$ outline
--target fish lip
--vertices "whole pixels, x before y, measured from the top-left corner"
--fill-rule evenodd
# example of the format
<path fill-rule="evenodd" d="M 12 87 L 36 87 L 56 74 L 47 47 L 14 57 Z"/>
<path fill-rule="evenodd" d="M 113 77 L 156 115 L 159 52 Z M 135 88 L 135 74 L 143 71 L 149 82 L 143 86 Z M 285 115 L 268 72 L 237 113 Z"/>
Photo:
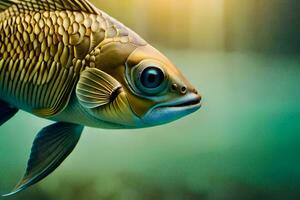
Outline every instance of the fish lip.
<path fill-rule="evenodd" d="M 196 97 L 187 99 L 181 100 L 183 101 L 178 101 L 174 103 L 169 105 L 163 106 L 162 107 L 173 107 L 177 108 L 175 107 L 182 108 L 194 108 L 198 107 L 200 108 L 202 104 L 201 103 L 201 97 L 199 96 Z"/>
<path fill-rule="evenodd" d="M 162 103 L 162 104 L 156 106 L 150 110 L 144 115 L 142 119 L 143 123 L 147 125 L 148 126 L 155 126 L 164 124 L 175 121 L 188 115 L 195 112 L 199 109 L 201 108 L 201 99 L 200 95 L 193 93 L 189 93 L 182 97 L 176 99 L 172 101 Z"/>
<path fill-rule="evenodd" d="M 194 94 L 190 94 L 178 99 L 177 99 L 174 101 L 162 104 L 156 107 L 155 109 L 172 108 L 190 109 L 197 109 L 201 108 L 202 104 L 201 99 L 202 101 L 202 97 L 200 95 Z"/>

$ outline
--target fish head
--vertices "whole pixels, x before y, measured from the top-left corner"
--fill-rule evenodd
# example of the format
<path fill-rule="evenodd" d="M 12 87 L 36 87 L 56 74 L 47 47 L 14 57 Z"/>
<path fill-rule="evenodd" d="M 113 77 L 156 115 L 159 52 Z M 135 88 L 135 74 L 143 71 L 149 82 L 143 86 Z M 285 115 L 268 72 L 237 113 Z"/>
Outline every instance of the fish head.
<path fill-rule="evenodd" d="M 132 110 L 141 119 L 143 127 L 154 126 L 164 124 L 181 118 L 198 110 L 201 106 L 201 97 L 196 89 L 184 76 L 176 67 L 172 62 L 156 49 L 150 45 L 146 45 L 144 46 L 140 46 L 131 53 L 126 62 L 126 81 L 129 92 L 128 93 L 128 100 Z"/>
<path fill-rule="evenodd" d="M 164 124 L 181 118 L 198 110 L 201 106 L 201 97 L 195 88 L 171 62 L 161 53 L 149 44 L 138 45 L 130 43 L 123 44 L 119 42 L 115 42 L 109 44 L 101 49 L 101 54 L 96 56 L 95 63 L 96 68 L 102 71 L 97 74 L 105 73 L 104 77 L 93 78 L 95 83 L 110 83 L 97 91 L 92 92 L 89 96 L 95 96 L 95 94 L 100 93 L 108 89 L 107 101 L 102 104 L 99 100 L 90 99 L 97 104 L 90 106 L 85 96 L 83 96 L 83 103 L 93 117 L 103 121 L 108 122 L 111 128 L 141 128 L 154 126 Z M 88 74 L 84 77 L 91 76 L 96 77 Z M 89 87 L 96 88 L 99 86 Z M 101 94 L 102 97 L 106 95 Z"/>

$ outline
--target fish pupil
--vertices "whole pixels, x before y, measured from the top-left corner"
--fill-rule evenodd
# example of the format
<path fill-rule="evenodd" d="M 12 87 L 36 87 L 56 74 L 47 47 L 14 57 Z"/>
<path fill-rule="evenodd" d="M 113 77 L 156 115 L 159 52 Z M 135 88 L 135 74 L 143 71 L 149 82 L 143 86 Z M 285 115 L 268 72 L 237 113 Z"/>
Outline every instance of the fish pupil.
<path fill-rule="evenodd" d="M 148 82 L 153 83 L 156 81 L 156 75 L 152 74 L 149 74 L 148 78 Z"/>
<path fill-rule="evenodd" d="M 162 71 L 158 68 L 154 67 L 148 67 L 142 72 L 141 77 L 141 82 L 144 87 L 152 89 L 159 87 L 162 83 L 164 79 L 164 75 Z"/>

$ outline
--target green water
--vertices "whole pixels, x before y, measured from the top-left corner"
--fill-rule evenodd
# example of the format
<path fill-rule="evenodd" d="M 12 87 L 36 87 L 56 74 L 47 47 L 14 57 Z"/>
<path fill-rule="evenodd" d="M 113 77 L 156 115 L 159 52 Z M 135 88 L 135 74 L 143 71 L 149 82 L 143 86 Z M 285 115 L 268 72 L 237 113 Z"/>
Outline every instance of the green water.
<path fill-rule="evenodd" d="M 202 110 L 179 121 L 159 127 L 140 130 L 127 130 L 115 131 L 86 128 L 79 144 L 74 152 L 53 174 L 36 186 L 10 199 L 39 199 L 117 200 L 182 200 L 224 200 L 300 199 L 300 92 L 299 88 L 300 76 L 300 56 L 267 55 L 228 53 L 208 53 L 188 51 L 165 51 L 203 95 L 204 99 Z M 23 112 L 19 113 L 0 129 L 0 193 L 7 193 L 23 174 L 34 136 L 43 127 L 50 123 Z"/>

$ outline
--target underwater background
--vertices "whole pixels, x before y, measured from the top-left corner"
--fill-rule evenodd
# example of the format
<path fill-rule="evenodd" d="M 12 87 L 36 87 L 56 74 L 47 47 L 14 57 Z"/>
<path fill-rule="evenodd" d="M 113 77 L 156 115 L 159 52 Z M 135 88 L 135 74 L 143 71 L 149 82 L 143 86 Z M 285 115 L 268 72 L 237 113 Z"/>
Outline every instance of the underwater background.
<path fill-rule="evenodd" d="M 198 89 L 203 96 L 203 106 L 201 110 L 181 120 L 159 127 L 136 130 L 107 130 L 86 128 L 76 149 L 56 171 L 40 183 L 16 196 L 1 199 L 26 200 L 146 200 L 300 200 L 300 36 L 300 0 L 187 0 L 183 1 L 173 0 L 91 0 L 95 5 L 127 25 L 168 56 Z M 16 116 L 0 128 L 0 193 L 4 194 L 10 191 L 19 179 L 23 175 L 34 137 L 39 130 L 51 122 L 20 111 Z"/>

